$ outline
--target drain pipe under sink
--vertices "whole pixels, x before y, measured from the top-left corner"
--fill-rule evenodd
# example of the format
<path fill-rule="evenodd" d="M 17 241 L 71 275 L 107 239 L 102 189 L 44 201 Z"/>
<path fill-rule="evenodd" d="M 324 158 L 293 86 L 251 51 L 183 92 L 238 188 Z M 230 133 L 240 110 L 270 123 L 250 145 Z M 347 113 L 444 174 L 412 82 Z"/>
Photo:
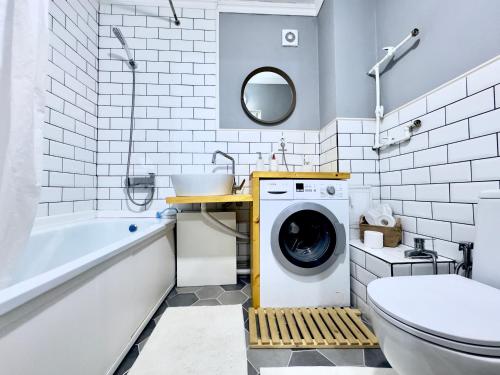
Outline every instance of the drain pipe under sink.
<path fill-rule="evenodd" d="M 246 234 L 241 233 L 231 228 L 223 223 L 219 221 L 214 217 L 207 211 L 206 203 L 201 203 L 201 211 L 202 217 L 206 219 L 206 220 L 214 225 L 220 230 L 225 233 L 236 237 L 237 238 L 245 240 L 249 240 L 249 236 Z"/>
<path fill-rule="evenodd" d="M 204 218 L 218 228 L 218 229 L 227 234 L 232 235 L 239 239 L 245 240 L 249 240 L 251 238 L 247 235 L 239 232 L 233 229 L 219 221 L 210 214 L 207 210 L 206 203 L 201 203 L 201 213 L 203 218 Z M 237 275 L 250 275 L 250 269 L 237 269 Z"/>

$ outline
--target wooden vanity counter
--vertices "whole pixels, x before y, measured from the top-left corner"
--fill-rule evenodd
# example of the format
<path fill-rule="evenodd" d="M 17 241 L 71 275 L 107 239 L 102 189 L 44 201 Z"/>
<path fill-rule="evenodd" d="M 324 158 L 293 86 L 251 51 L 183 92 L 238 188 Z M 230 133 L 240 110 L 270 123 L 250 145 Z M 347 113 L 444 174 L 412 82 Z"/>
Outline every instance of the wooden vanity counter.
<path fill-rule="evenodd" d="M 208 203 L 217 203 L 240 202 L 253 202 L 253 196 L 249 194 L 233 194 L 231 195 L 207 196 L 190 196 L 170 197 L 166 198 L 166 202 L 170 204 L 185 204 Z"/>

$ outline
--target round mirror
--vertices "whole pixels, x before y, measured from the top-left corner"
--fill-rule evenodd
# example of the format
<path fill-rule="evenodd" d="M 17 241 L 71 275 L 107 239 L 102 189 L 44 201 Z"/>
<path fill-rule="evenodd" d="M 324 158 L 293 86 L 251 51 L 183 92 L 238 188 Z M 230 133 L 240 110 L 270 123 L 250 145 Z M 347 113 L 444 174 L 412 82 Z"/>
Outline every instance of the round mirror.
<path fill-rule="evenodd" d="M 296 102 L 296 93 L 294 85 L 289 76 L 281 70 L 273 67 L 263 67 L 253 71 L 248 75 L 243 83 L 241 93 L 241 102 L 243 109 L 250 119 L 258 123 L 266 125 L 275 125 L 281 123 L 291 116 L 295 108 Z"/>

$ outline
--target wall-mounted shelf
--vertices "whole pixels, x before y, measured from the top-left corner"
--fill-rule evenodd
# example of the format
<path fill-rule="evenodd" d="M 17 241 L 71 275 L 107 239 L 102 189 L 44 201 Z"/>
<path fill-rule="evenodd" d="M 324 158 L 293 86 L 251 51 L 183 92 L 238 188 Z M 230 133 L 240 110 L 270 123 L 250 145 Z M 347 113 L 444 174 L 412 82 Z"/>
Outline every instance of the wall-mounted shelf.
<path fill-rule="evenodd" d="M 251 194 L 235 194 L 231 195 L 205 196 L 190 196 L 170 197 L 166 198 L 166 202 L 170 204 L 185 204 L 208 203 L 217 203 L 240 202 L 252 202 L 253 198 Z"/>

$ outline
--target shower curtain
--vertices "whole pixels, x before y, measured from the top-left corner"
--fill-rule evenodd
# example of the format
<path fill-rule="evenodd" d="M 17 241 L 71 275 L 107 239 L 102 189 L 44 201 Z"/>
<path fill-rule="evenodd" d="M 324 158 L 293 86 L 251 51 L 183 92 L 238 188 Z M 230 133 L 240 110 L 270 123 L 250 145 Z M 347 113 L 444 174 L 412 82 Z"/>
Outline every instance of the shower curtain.
<path fill-rule="evenodd" d="M 44 105 L 46 70 L 48 55 L 48 0 L 0 0 L 0 288 L 10 284 L 10 272 L 18 254 L 26 245 L 36 213 L 41 183 L 42 135 L 40 130 L 44 120 Z"/>

